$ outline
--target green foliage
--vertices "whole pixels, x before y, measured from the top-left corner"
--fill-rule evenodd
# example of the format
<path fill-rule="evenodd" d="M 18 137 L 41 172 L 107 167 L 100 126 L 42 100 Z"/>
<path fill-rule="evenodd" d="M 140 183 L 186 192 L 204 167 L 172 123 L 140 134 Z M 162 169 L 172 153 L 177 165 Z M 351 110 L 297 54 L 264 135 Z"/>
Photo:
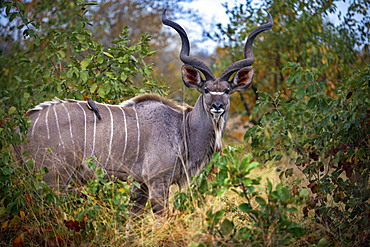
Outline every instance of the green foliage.
<path fill-rule="evenodd" d="M 131 187 L 128 183 L 117 180 L 113 177 L 107 178 L 102 168 L 95 168 L 95 178 L 90 180 L 82 187 L 77 190 L 66 193 L 57 193 L 48 187 L 42 179 L 43 175 L 49 171 L 45 169 L 38 171 L 32 169 L 32 162 L 26 162 L 29 167 L 28 171 L 19 167 L 14 167 L 16 180 L 9 187 L 9 192 L 1 201 L 1 208 L 2 230 L 0 235 L 3 242 L 14 242 L 21 236 L 22 242 L 29 243 L 51 245 L 56 241 L 59 245 L 93 243 L 99 244 L 110 241 L 126 230 L 126 225 L 128 221 L 128 212 Z M 96 158 L 90 157 L 86 161 L 94 167 Z"/>
<path fill-rule="evenodd" d="M 137 44 L 128 45 L 128 28 L 124 29 L 119 39 L 112 42 L 111 46 L 106 47 L 92 40 L 92 34 L 87 28 L 90 24 L 86 16 L 89 6 L 97 4 L 78 1 L 74 4 L 74 25 L 66 31 L 64 27 L 56 26 L 54 21 L 42 23 L 28 17 L 23 3 L 19 1 L 9 1 L 1 4 L 5 7 L 9 20 L 8 26 L 12 26 L 12 21 L 17 20 L 16 27 L 22 31 L 22 36 L 18 41 L 15 37 L 3 35 L 1 40 L 12 40 L 13 49 L 10 54 L 5 50 L 1 50 L 0 63 L 7 66 L 2 67 L 0 82 L 0 111 L 1 117 L 0 128 L 2 157 L 5 173 L 9 175 L 10 171 L 6 164 L 14 162 L 8 151 L 12 145 L 18 145 L 26 139 L 29 120 L 22 117 L 25 111 L 41 101 L 55 97 L 82 99 L 86 97 L 90 97 L 101 102 L 118 103 L 139 93 L 162 90 L 156 84 L 151 75 L 153 68 L 144 61 L 145 57 L 152 55 L 155 52 L 149 49 L 149 35 L 143 35 Z M 140 89 L 132 83 L 134 78 L 142 78 L 142 83 Z M 40 4 L 36 7 L 43 11 L 47 6 Z M 6 177 L 6 181 L 12 180 Z"/>
<path fill-rule="evenodd" d="M 216 70 L 222 70 L 229 64 L 244 57 L 243 51 L 248 34 L 258 26 L 268 22 L 266 11 L 270 12 L 274 22 L 273 29 L 260 34 L 254 42 L 254 51 L 255 60 L 253 67 L 255 71 L 252 88 L 244 92 L 240 103 L 237 97 L 231 99 L 236 102 L 235 109 L 243 112 L 253 121 L 257 121 L 260 116 L 251 113 L 256 101 L 261 95 L 257 91 L 263 91 L 271 94 L 281 91 L 281 97 L 290 98 L 289 81 L 288 75 L 282 70 L 286 62 L 294 62 L 303 67 L 310 68 L 322 82 L 322 86 L 327 90 L 332 92 L 337 81 L 343 80 L 345 76 L 362 67 L 363 64 L 369 63 L 369 45 L 368 35 L 366 31 L 369 24 L 368 11 L 369 3 L 352 1 L 348 3 L 350 7 L 348 11 L 340 14 L 339 19 L 344 21 L 334 24 L 328 16 L 336 12 L 338 1 L 324 0 L 315 0 L 311 1 L 299 0 L 278 1 L 264 0 L 257 9 L 252 1 L 248 0 L 245 4 L 241 4 L 233 7 L 225 6 L 230 22 L 226 27 L 219 25 L 219 34 L 214 36 L 224 41 L 224 49 L 219 50 Z"/>
<path fill-rule="evenodd" d="M 95 179 L 90 179 L 77 194 L 69 194 L 69 199 L 60 205 L 68 219 L 63 221 L 68 230 L 73 231 L 81 235 L 83 241 L 103 241 L 108 241 L 116 236 L 126 230 L 126 226 L 129 217 L 128 212 L 131 187 L 127 182 L 123 182 L 112 177 L 108 178 L 102 167 L 95 168 Z M 90 157 L 86 162 L 95 163 L 94 158 Z M 95 236 L 99 236 L 98 240 Z"/>
<path fill-rule="evenodd" d="M 241 148 L 228 147 L 223 150 L 222 156 L 216 153 L 204 172 L 194 179 L 187 193 L 179 193 L 175 196 L 174 207 L 183 211 L 194 211 L 195 207 L 203 205 L 206 194 L 215 197 L 220 197 L 228 191 L 236 193 L 243 200 L 238 205 L 228 202 L 226 208 L 214 209 L 218 207 L 211 207 L 207 212 L 206 231 L 214 236 L 221 243 L 237 244 L 250 243 L 254 245 L 286 245 L 290 243 L 292 239 L 304 236 L 304 229 L 292 218 L 291 213 L 297 212 L 297 206 L 304 204 L 308 195 L 307 189 L 302 190 L 299 194 L 293 194 L 289 188 L 280 183 L 274 187 L 268 179 L 265 190 L 258 187 L 261 183 L 261 177 L 250 178 L 250 173 L 255 169 L 260 166 L 260 163 L 252 162 L 249 156 L 245 155 L 240 159 Z M 218 173 L 211 175 L 210 171 L 213 166 L 217 166 L 219 169 Z M 238 215 L 238 217 L 229 218 L 230 213 Z M 207 182 L 208 176 L 213 176 L 213 180 Z"/>
<path fill-rule="evenodd" d="M 367 67 L 357 71 L 351 76 L 344 79 L 335 91 L 336 98 L 328 97 L 325 93 L 325 87 L 322 81 L 317 79 L 317 75 L 309 70 L 306 70 L 294 63 L 287 63 L 285 69 L 291 72 L 286 82 L 291 86 L 292 98 L 288 100 L 282 98 L 280 92 L 273 95 L 262 93 L 255 110 L 267 112 L 261 118 L 259 124 L 249 129 L 245 135 L 245 141 L 252 139 L 251 144 L 256 157 L 265 160 L 278 160 L 283 156 L 289 156 L 292 164 L 302 171 L 308 182 L 308 187 L 311 192 L 311 199 L 304 211 L 306 217 L 310 209 L 315 209 L 315 221 L 327 227 L 333 240 L 345 243 L 355 242 L 361 245 L 368 238 L 369 233 L 367 229 L 370 191 L 368 186 L 369 174 L 369 158 L 370 152 L 368 142 L 369 138 L 368 127 L 370 89 L 369 91 L 370 71 Z M 292 172 L 286 171 L 285 176 L 291 176 Z"/>
<path fill-rule="evenodd" d="M 215 154 L 203 173 L 194 179 L 188 190 L 176 193 L 174 206 L 180 216 L 164 224 L 171 236 L 156 242 L 147 238 L 163 238 L 155 228 L 141 227 L 151 221 L 146 214 L 130 229 L 126 230 L 131 187 L 128 183 L 108 178 L 92 157 L 86 160 L 88 167 L 95 171 L 95 177 L 73 192 L 61 193 L 49 188 L 42 179 L 47 169 L 34 171 L 34 160 L 23 160 L 16 146 L 26 141 L 29 119 L 23 117 L 24 112 L 39 103 L 54 97 L 83 99 L 90 97 L 97 101 L 116 104 L 132 96 L 146 92 L 157 92 L 162 94 L 164 89 L 153 80 L 152 66 L 147 59 L 155 53 L 149 47 L 149 35 L 134 35 L 141 38 L 134 44 L 129 39 L 132 30 L 119 28 L 120 37 L 107 45 L 107 39 L 101 42 L 94 37 L 99 30 L 91 21 L 88 11 L 93 2 L 59 0 L 57 6 L 48 1 L 4 1 L 0 3 L 8 21 L 0 24 L 6 30 L 0 34 L 0 42 L 7 45 L 0 49 L 0 123 L 0 196 L 1 244 L 19 246 L 24 245 L 121 245 L 134 243 L 138 245 L 166 245 L 174 240 L 186 242 L 178 234 L 180 222 L 185 216 L 193 222 L 195 213 L 204 208 L 205 221 L 199 223 L 199 244 L 272 246 L 293 244 L 312 229 L 313 239 L 308 236 L 303 240 L 320 246 L 333 245 L 368 246 L 369 180 L 369 80 L 367 33 L 368 17 L 355 24 L 354 14 L 368 15 L 368 3 L 351 2 L 349 11 L 341 25 L 337 26 L 323 20 L 336 9 L 334 1 L 263 1 L 261 7 L 268 9 L 274 18 L 274 29 L 263 34 L 267 38 L 255 40 L 255 82 L 251 96 L 252 102 L 237 102 L 259 123 L 246 132 L 245 141 L 251 143 L 252 153 L 246 156 L 242 148 L 228 147 L 221 154 Z M 217 62 L 213 67 L 218 70 L 241 58 L 246 35 L 258 25 L 266 22 L 266 12 L 252 8 L 251 0 L 232 9 L 226 8 L 232 23 L 220 32 L 228 38 Z M 292 166 L 281 172 L 281 181 L 276 184 L 253 175 L 262 164 L 280 163 L 287 158 Z M 300 170 L 305 178 L 302 184 L 284 185 L 284 179 L 292 180 L 293 168 Z M 205 205 L 211 199 L 221 204 Z M 176 67 L 163 63 L 167 71 Z M 215 166 L 220 170 L 215 175 L 211 172 Z M 237 196 L 237 200 L 231 201 L 229 195 Z M 254 111 L 249 110 L 257 99 Z"/>
<path fill-rule="evenodd" d="M 74 1 L 60 1 L 61 12 L 56 11 L 60 18 L 55 19 L 49 16 L 49 19 L 39 18 L 45 12 L 51 11 L 46 3 L 35 4 L 35 13 L 28 13 L 24 3 L 20 1 L 11 1 L 1 2 L 9 21 L 5 24 L 8 31 L 16 29 L 20 35 L 15 32 L 1 33 L 1 43 L 10 44 L 8 49 L 0 49 L 1 78 L 0 76 L 0 200 L 1 235 L 6 243 L 20 244 L 20 240 L 49 245 L 54 240 L 60 244 L 68 242 L 70 232 L 75 232 L 82 242 L 97 235 L 111 239 L 117 232 L 122 230 L 127 219 L 128 195 L 129 188 L 127 184 L 113 179 L 106 180 L 101 169 L 96 169 L 96 180 L 89 181 L 79 195 L 55 193 L 42 179 L 43 174 L 48 172 L 46 168 L 39 171 L 33 170 L 34 160 L 23 160 L 24 154 L 20 154 L 17 146 L 26 141 L 30 119 L 23 117 L 26 110 L 43 101 L 56 97 L 82 99 L 89 97 L 97 101 L 115 104 L 135 95 L 146 92 L 156 92 L 163 93 L 163 87 L 158 87 L 152 76 L 152 65 L 145 62 L 146 58 L 154 53 L 149 47 L 150 35 L 141 35 L 141 40 L 135 44 L 128 39 L 129 28 L 124 28 L 120 37 L 108 46 L 93 41 L 93 35 L 88 28 L 90 24 L 87 15 L 89 7 L 97 4 L 92 2 Z M 39 224 L 39 230 L 29 230 Z M 51 229 L 56 229 L 58 234 L 51 234 Z M 88 160 L 90 165 L 94 166 L 94 160 Z M 64 235 L 63 241 L 59 234 Z M 36 217 L 38 222 L 32 222 Z"/>

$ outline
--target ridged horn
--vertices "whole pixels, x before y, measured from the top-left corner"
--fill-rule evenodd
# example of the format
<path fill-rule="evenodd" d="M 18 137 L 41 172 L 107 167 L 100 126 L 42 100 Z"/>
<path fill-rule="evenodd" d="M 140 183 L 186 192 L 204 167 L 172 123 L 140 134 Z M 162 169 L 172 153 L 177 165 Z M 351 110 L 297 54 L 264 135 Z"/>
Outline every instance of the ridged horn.
<path fill-rule="evenodd" d="M 253 46 L 254 39 L 256 38 L 258 34 L 262 32 L 273 28 L 273 21 L 272 17 L 268 11 L 267 11 L 269 19 L 269 22 L 258 27 L 252 31 L 249 35 L 245 45 L 244 51 L 244 55 L 245 59 L 237 61 L 233 63 L 225 69 L 225 70 L 220 77 L 221 80 L 228 80 L 232 74 L 241 69 L 245 67 L 250 66 L 254 63 Z"/>
<path fill-rule="evenodd" d="M 207 81 L 208 80 L 212 80 L 216 79 L 213 73 L 209 67 L 201 61 L 193 57 L 189 57 L 190 51 L 190 45 L 188 37 L 184 29 L 178 24 L 166 18 L 166 8 L 163 12 L 162 17 L 162 22 L 165 26 L 166 25 L 175 29 L 180 36 L 182 43 L 182 45 L 180 53 L 180 59 L 185 65 L 189 65 L 201 71 L 204 75 Z"/>

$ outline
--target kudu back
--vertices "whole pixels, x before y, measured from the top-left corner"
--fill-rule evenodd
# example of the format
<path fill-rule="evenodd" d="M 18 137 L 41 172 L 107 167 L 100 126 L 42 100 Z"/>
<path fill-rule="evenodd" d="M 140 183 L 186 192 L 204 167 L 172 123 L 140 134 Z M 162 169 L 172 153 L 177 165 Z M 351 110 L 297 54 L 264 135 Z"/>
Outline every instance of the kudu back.
<path fill-rule="evenodd" d="M 252 47 L 254 38 L 261 32 L 272 28 L 272 18 L 269 13 L 269 22 L 255 29 L 249 36 L 245 45 L 245 58 L 230 65 L 217 79 L 209 67 L 197 59 L 189 56 L 190 46 L 186 32 L 180 25 L 167 19 L 165 10 L 162 16 L 163 24 L 175 29 L 181 37 L 182 43 L 180 58 L 184 64 L 181 70 L 184 84 L 189 88 L 197 89 L 201 94 L 193 107 L 178 105 L 171 101 L 157 95 L 149 94 L 136 97 L 117 105 L 95 103 L 103 119 L 99 121 L 93 111 L 89 110 L 87 102 L 74 100 L 55 100 L 42 103 L 25 113 L 31 120 L 28 138 L 29 142 L 21 147 L 22 153 L 27 150 L 35 161 L 36 168 L 47 167 L 50 172 L 43 177 L 49 185 L 61 189 L 67 188 L 71 179 L 88 179 L 94 174 L 87 166 L 85 159 L 92 156 L 97 157 L 98 165 L 104 168 L 108 175 L 112 175 L 124 181 L 130 176 L 142 186 L 134 189 L 136 196 L 132 211 L 136 213 L 141 211 L 150 197 L 154 213 L 165 212 L 168 203 L 169 187 L 173 184 L 185 184 L 188 179 L 201 171 L 210 160 L 213 153 L 221 149 L 221 140 L 226 124 L 229 107 L 229 98 L 232 93 L 246 88 L 251 84 L 253 73 L 252 65 L 254 61 Z"/>

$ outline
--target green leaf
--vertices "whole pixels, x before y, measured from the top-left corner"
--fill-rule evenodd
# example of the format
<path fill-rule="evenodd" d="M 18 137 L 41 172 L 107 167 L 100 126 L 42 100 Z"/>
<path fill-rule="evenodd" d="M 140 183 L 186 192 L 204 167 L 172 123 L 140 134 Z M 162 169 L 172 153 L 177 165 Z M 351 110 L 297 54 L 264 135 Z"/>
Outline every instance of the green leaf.
<path fill-rule="evenodd" d="M 11 8 L 11 5 L 7 5 L 6 10 L 6 15 L 9 16 Z"/>
<path fill-rule="evenodd" d="M 98 86 L 97 83 L 95 83 L 91 86 L 90 91 L 90 93 L 94 93 L 96 90 Z"/>
<path fill-rule="evenodd" d="M 24 99 L 27 100 L 30 96 L 30 94 L 26 92 L 23 94 Z"/>
<path fill-rule="evenodd" d="M 12 12 L 9 17 L 9 23 L 10 23 L 18 16 L 18 12 Z"/>
<path fill-rule="evenodd" d="M 84 69 L 90 64 L 91 58 L 87 58 L 83 60 L 80 62 L 80 64 L 82 69 Z"/>
<path fill-rule="evenodd" d="M 260 166 L 261 164 L 257 162 L 251 162 L 253 163 L 249 164 L 248 169 L 249 171 L 254 169 Z"/>
<path fill-rule="evenodd" d="M 82 82 L 86 82 L 88 80 L 88 76 L 90 74 L 86 71 L 80 71 L 80 78 Z"/>
<path fill-rule="evenodd" d="M 109 94 L 112 88 L 112 84 L 108 82 L 107 82 L 104 84 L 104 88 L 105 94 Z"/>
<path fill-rule="evenodd" d="M 16 110 L 17 109 L 13 106 L 12 105 L 8 111 L 9 116 L 10 115 L 14 113 Z"/>
<path fill-rule="evenodd" d="M 299 89 L 296 95 L 297 99 L 299 99 L 303 98 L 306 94 L 306 89 L 307 88 L 303 87 Z"/>
<path fill-rule="evenodd" d="M 123 71 L 120 76 L 120 77 L 122 81 L 126 81 L 127 77 L 127 76 Z"/>
<path fill-rule="evenodd" d="M 104 61 L 104 57 L 102 55 L 98 55 L 97 60 L 98 64 L 102 64 Z"/>
<path fill-rule="evenodd" d="M 328 246 L 330 244 L 326 238 L 321 238 L 318 243 L 317 246 L 321 247 Z"/>
<path fill-rule="evenodd" d="M 239 167 L 239 171 L 242 172 L 246 171 L 249 161 L 250 163 L 250 158 L 247 156 L 245 156 L 242 160 L 240 165 Z"/>
<path fill-rule="evenodd" d="M 114 73 L 110 72 L 107 72 L 105 73 L 108 78 L 112 79 L 116 79 Z"/>
<path fill-rule="evenodd" d="M 258 204 L 263 207 L 266 206 L 266 202 L 262 197 L 258 196 L 255 198 L 255 199 Z"/>
<path fill-rule="evenodd" d="M 149 77 L 150 75 L 151 77 L 151 73 L 150 69 L 146 68 L 144 70 L 145 75 Z"/>
<path fill-rule="evenodd" d="M 106 94 L 104 88 L 105 87 L 101 87 L 98 89 L 98 93 L 99 97 L 104 98 L 105 98 Z"/>
<path fill-rule="evenodd" d="M 290 227 L 288 228 L 288 232 L 292 234 L 296 237 L 299 238 L 305 235 L 306 233 L 304 229 L 305 228 L 300 227 L 302 226 L 295 225 L 294 227 Z"/>
<path fill-rule="evenodd" d="M 220 219 L 224 214 L 224 210 L 220 210 L 218 211 L 214 214 L 214 218 L 216 219 Z"/>
<path fill-rule="evenodd" d="M 230 234 L 234 227 L 233 224 L 230 220 L 226 219 L 221 223 L 221 230 L 222 234 L 226 235 Z"/>
<path fill-rule="evenodd" d="M 303 188 L 299 193 L 299 197 L 304 198 L 308 198 L 309 196 L 309 192 L 307 188 Z"/>
<path fill-rule="evenodd" d="M 243 204 L 240 204 L 238 208 L 242 211 L 248 213 L 252 211 L 253 210 L 251 206 L 250 208 L 250 205 L 246 203 L 241 203 Z"/>
<path fill-rule="evenodd" d="M 318 101 L 316 97 L 311 97 L 307 104 L 307 108 L 310 109 L 315 109 L 317 107 Z"/>
<path fill-rule="evenodd" d="M 296 70 L 298 71 L 295 71 L 291 74 L 289 76 L 286 82 L 289 87 L 293 84 L 292 83 L 297 76 L 300 72 L 301 71 Z"/>
<path fill-rule="evenodd" d="M 58 51 L 59 54 L 61 59 L 64 59 L 65 57 L 65 52 L 61 50 Z"/>
<path fill-rule="evenodd" d="M 46 57 L 50 57 L 51 55 L 50 50 L 47 48 L 45 48 L 44 51 L 44 53 Z"/>
<path fill-rule="evenodd" d="M 248 185 L 252 184 L 253 180 L 250 178 L 245 178 L 244 180 L 243 178 L 243 184 L 246 186 L 250 186 Z"/>
<path fill-rule="evenodd" d="M 267 187 L 270 194 L 272 190 L 272 185 L 271 181 L 267 178 Z"/>
<path fill-rule="evenodd" d="M 21 1 L 17 1 L 20 11 L 23 12 L 25 11 L 25 6 L 23 2 Z"/>

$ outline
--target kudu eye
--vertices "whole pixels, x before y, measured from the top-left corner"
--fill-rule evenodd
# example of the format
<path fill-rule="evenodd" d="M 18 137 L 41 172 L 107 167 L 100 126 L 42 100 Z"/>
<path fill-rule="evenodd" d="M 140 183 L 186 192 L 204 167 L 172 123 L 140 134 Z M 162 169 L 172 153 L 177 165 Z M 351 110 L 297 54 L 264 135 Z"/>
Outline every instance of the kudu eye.
<path fill-rule="evenodd" d="M 208 94 L 210 92 L 208 88 L 205 88 L 204 90 L 205 94 Z"/>
<path fill-rule="evenodd" d="M 225 94 L 229 94 L 230 92 L 230 90 L 229 89 L 225 89 L 224 92 Z"/>

